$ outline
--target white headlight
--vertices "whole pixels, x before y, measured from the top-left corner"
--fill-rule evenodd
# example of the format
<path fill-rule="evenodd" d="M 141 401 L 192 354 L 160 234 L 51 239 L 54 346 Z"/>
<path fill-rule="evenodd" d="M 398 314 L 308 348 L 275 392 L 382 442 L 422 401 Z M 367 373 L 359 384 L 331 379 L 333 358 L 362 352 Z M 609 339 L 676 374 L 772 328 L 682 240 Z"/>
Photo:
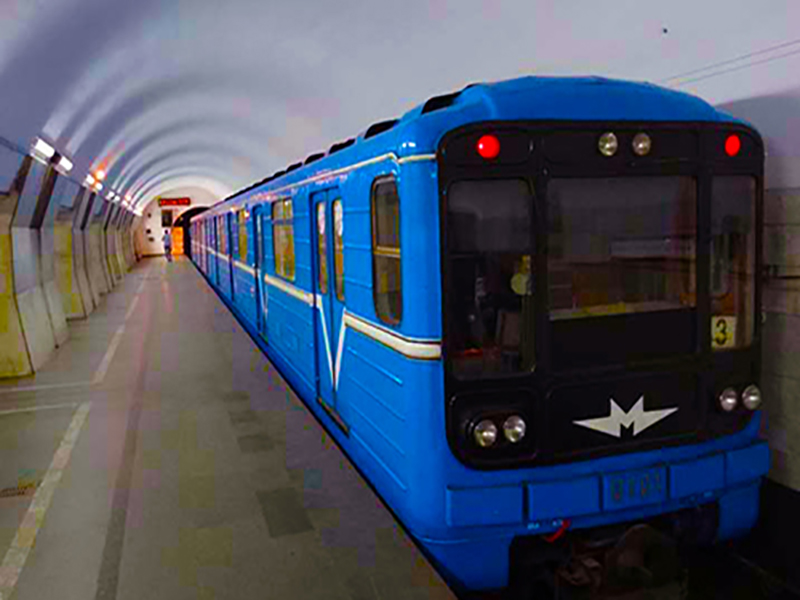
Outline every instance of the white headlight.
<path fill-rule="evenodd" d="M 479 422 L 474 428 L 473 435 L 476 443 L 482 447 L 491 447 L 496 441 L 498 433 L 497 427 L 495 425 L 491 420 L 486 419 Z"/>
<path fill-rule="evenodd" d="M 742 392 L 742 401 L 745 407 L 750 410 L 756 410 L 760 406 L 762 398 L 761 393 L 758 387 L 754 385 L 750 385 Z"/>
<path fill-rule="evenodd" d="M 633 149 L 634 153 L 640 156 L 646 156 L 650 151 L 652 146 L 652 142 L 650 137 L 645 133 L 638 133 L 634 138 L 632 144 Z"/>
<path fill-rule="evenodd" d="M 611 157 L 617 152 L 618 146 L 618 140 L 615 134 L 611 132 L 607 132 L 600 137 L 598 143 L 598 149 L 604 156 Z"/>
<path fill-rule="evenodd" d="M 512 415 L 505 420 L 503 427 L 504 434 L 507 440 L 512 443 L 516 443 L 520 441 L 524 438 L 526 431 L 526 423 L 519 415 Z"/>
<path fill-rule="evenodd" d="M 727 388 L 720 394 L 719 399 L 720 407 L 726 412 L 731 412 L 736 408 L 738 400 L 738 396 L 736 392 L 733 388 Z"/>

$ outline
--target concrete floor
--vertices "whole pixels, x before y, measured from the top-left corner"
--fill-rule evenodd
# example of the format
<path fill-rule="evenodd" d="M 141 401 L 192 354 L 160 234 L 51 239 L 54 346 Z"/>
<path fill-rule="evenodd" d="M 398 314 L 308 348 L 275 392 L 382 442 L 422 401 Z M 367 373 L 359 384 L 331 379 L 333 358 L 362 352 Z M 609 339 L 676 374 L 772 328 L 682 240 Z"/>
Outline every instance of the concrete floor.
<path fill-rule="evenodd" d="M 70 322 L 70 340 L 34 378 L 0 383 L 0 558 L 0 598 L 138 600 L 153 598 L 208 600 L 265 598 L 298 599 L 404 599 L 453 598 L 450 591 L 190 263 L 151 259 L 139 264 L 87 320 Z"/>

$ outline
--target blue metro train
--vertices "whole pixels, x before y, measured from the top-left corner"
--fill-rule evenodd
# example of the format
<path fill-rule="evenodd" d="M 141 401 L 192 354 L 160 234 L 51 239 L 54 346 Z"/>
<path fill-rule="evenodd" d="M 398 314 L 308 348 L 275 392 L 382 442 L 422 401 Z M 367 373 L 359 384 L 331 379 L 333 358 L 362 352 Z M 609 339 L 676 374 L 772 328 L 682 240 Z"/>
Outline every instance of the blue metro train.
<path fill-rule="evenodd" d="M 433 98 L 396 120 L 386 121 L 239 192 L 191 220 L 192 259 L 288 381 L 424 549 L 450 583 L 462 591 L 506 588 L 518 561 L 569 560 L 599 534 L 619 540 L 638 523 L 702 544 L 742 536 L 758 518 L 760 480 L 769 468 L 769 451 L 760 436 L 760 272 L 764 148 L 758 132 L 694 97 L 650 85 L 597 78 L 525 78 L 474 86 Z"/>

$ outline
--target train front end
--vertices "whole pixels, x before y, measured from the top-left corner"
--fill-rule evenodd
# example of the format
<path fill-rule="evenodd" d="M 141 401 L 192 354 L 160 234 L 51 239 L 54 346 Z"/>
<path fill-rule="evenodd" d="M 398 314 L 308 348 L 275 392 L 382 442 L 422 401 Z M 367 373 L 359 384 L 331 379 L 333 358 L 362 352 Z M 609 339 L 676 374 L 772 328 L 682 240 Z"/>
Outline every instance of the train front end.
<path fill-rule="evenodd" d="M 759 134 L 746 125 L 721 116 L 710 120 L 569 119 L 480 121 L 460 126 L 442 137 L 437 152 L 440 201 L 445 422 L 451 461 L 446 465 L 445 520 L 448 533 L 424 544 L 457 584 L 474 590 L 505 587 L 516 552 L 562 557 L 598 532 L 625 531 L 641 523 L 700 544 L 737 537 L 747 532 L 757 519 L 760 481 L 768 469 L 769 451 L 760 438 L 760 273 L 764 150 Z"/>

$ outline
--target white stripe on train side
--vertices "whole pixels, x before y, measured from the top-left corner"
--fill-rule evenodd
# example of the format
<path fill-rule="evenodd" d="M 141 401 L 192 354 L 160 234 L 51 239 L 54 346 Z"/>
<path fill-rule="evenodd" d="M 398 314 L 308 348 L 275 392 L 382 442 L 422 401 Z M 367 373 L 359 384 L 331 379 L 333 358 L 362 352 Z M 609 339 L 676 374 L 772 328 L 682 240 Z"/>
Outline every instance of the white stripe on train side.
<path fill-rule="evenodd" d="M 375 324 L 359 316 L 352 314 L 345 309 L 343 313 L 343 325 L 360 332 L 374 340 L 410 358 L 429 360 L 436 360 L 441 358 L 441 340 L 413 338 L 409 338 Z M 272 275 L 264 274 L 263 278 L 266 283 L 273 286 L 303 302 L 310 307 L 316 307 L 314 295 Z M 337 356 L 335 361 L 336 367 L 334 374 L 338 375 L 341 364 L 340 352 L 337 351 Z M 340 336 L 340 346 L 342 346 L 341 335 Z M 330 362 L 334 362 L 332 354 Z"/>
<path fill-rule="evenodd" d="M 408 338 L 344 310 L 342 320 L 335 359 L 331 351 L 321 300 L 317 300 L 314 295 L 291 284 L 282 279 L 265 273 L 263 277 L 264 282 L 280 290 L 312 307 L 318 307 L 321 315 L 328 362 L 334 388 L 337 387 L 341 367 L 345 330 L 349 327 L 386 346 L 410 358 L 429 360 L 441 359 L 441 340 L 435 340 Z M 280 195 L 296 188 L 334 178 L 367 166 L 389 160 L 401 164 L 436 160 L 436 154 L 423 154 L 399 157 L 395 153 L 390 152 L 332 171 L 327 171 L 297 182 L 270 191 L 269 195 Z M 256 277 L 255 269 L 238 261 L 232 260 L 235 266 Z M 208 251 L 225 260 L 231 262 L 230 258 L 209 247 Z M 250 198 L 251 201 L 264 198 Z"/>
<path fill-rule="evenodd" d="M 344 167 L 330 171 L 326 171 L 295 183 L 288 184 L 282 187 L 269 191 L 268 194 L 277 196 L 299 187 L 318 182 L 323 182 L 337 177 L 367 166 L 389 160 L 401 165 L 403 164 L 436 160 L 436 154 L 421 154 L 404 157 L 398 157 L 394 152 L 390 152 Z M 215 212 L 203 218 L 214 218 L 220 214 L 224 214 L 228 210 L 227 206 L 221 213 Z M 266 195 L 262 197 L 257 194 L 249 199 L 251 202 L 266 199 Z"/>

